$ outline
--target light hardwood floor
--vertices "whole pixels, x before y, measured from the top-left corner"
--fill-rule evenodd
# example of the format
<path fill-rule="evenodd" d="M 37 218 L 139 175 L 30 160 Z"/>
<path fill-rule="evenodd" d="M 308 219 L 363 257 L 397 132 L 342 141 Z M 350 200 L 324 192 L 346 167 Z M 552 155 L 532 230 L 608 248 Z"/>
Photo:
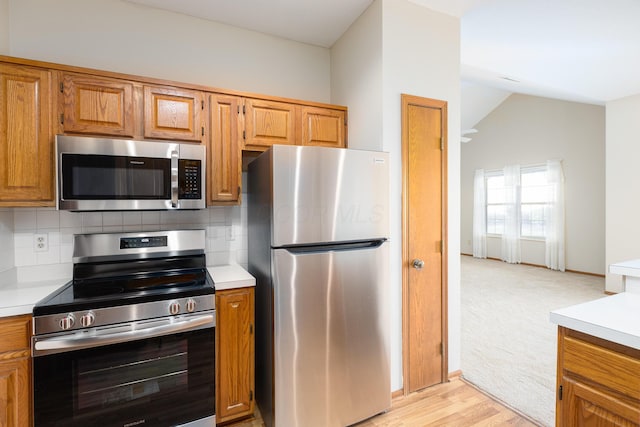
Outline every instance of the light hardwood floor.
<path fill-rule="evenodd" d="M 393 400 L 391 409 L 386 413 L 373 417 L 354 426 L 360 427 L 408 427 L 441 426 L 461 427 L 472 426 L 513 426 L 532 427 L 536 425 L 460 379 L 455 379 L 448 383 L 437 385 L 412 394 L 406 397 L 399 397 Z M 255 418 L 230 425 L 234 427 L 260 427 L 264 425 L 257 410 Z"/>

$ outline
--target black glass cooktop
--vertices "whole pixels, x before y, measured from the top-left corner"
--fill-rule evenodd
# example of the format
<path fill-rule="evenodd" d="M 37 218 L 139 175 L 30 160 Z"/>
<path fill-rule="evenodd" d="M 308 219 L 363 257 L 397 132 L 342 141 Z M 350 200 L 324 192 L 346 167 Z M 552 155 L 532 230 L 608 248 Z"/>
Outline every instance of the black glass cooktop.
<path fill-rule="evenodd" d="M 173 257 L 80 264 L 74 265 L 73 280 L 41 300 L 34 306 L 33 313 L 36 316 L 133 304 L 177 298 L 211 294 L 215 293 L 215 286 L 205 267 L 204 255 L 185 257 Z"/>

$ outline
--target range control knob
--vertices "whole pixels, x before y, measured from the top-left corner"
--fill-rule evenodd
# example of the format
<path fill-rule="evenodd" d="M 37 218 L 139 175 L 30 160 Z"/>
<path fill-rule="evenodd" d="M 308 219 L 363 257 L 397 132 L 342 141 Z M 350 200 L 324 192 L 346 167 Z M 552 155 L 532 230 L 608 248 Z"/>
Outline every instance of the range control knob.
<path fill-rule="evenodd" d="M 191 313 L 195 311 L 196 307 L 196 301 L 191 298 L 187 300 L 186 304 L 186 308 L 187 312 Z"/>
<path fill-rule="evenodd" d="M 174 301 L 170 303 L 169 308 L 169 312 L 172 316 L 173 315 L 179 314 L 180 310 L 180 303 L 176 301 Z"/>
<path fill-rule="evenodd" d="M 75 323 L 75 317 L 70 313 L 63 318 L 59 320 L 59 325 L 62 330 L 67 330 L 73 327 Z"/>
<path fill-rule="evenodd" d="M 80 321 L 81 325 L 86 328 L 92 326 L 95 322 L 95 314 L 91 311 L 90 311 L 85 314 L 81 316 Z"/>

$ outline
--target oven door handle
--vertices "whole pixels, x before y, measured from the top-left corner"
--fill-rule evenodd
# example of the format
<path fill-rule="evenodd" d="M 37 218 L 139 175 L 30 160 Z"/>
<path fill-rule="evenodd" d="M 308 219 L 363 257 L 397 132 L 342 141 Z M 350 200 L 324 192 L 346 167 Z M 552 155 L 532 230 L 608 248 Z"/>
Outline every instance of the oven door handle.
<path fill-rule="evenodd" d="M 129 331 L 83 337 L 77 334 L 61 337 L 39 339 L 34 342 L 33 351 L 33 356 L 40 356 L 49 354 L 65 352 L 114 344 L 149 338 L 211 327 L 215 327 L 215 315 L 211 314 L 191 318 L 177 322 L 156 326 L 129 330 Z"/>

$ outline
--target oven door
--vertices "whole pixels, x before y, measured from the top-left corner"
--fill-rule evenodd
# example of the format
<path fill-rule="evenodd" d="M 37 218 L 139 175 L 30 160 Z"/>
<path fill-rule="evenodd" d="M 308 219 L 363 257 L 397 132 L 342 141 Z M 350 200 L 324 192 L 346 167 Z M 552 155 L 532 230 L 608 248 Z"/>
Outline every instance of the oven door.
<path fill-rule="evenodd" d="M 94 346 L 104 337 L 96 337 L 89 331 L 81 332 L 91 337 L 76 339 L 81 344 L 74 349 L 73 339 L 55 338 L 49 347 L 59 347 L 53 352 L 45 351 L 39 356 L 34 350 L 33 368 L 34 390 L 34 425 L 38 427 L 61 426 L 116 426 L 121 427 L 144 426 L 164 427 L 175 426 L 215 426 L 215 319 L 214 326 L 165 335 L 147 334 L 146 338 L 123 341 L 122 325 L 117 333 L 104 334 L 108 338 L 103 342 L 118 342 L 114 344 Z M 43 339 L 33 344 L 46 347 L 48 342 Z M 155 326 L 154 331 L 162 330 Z"/>

